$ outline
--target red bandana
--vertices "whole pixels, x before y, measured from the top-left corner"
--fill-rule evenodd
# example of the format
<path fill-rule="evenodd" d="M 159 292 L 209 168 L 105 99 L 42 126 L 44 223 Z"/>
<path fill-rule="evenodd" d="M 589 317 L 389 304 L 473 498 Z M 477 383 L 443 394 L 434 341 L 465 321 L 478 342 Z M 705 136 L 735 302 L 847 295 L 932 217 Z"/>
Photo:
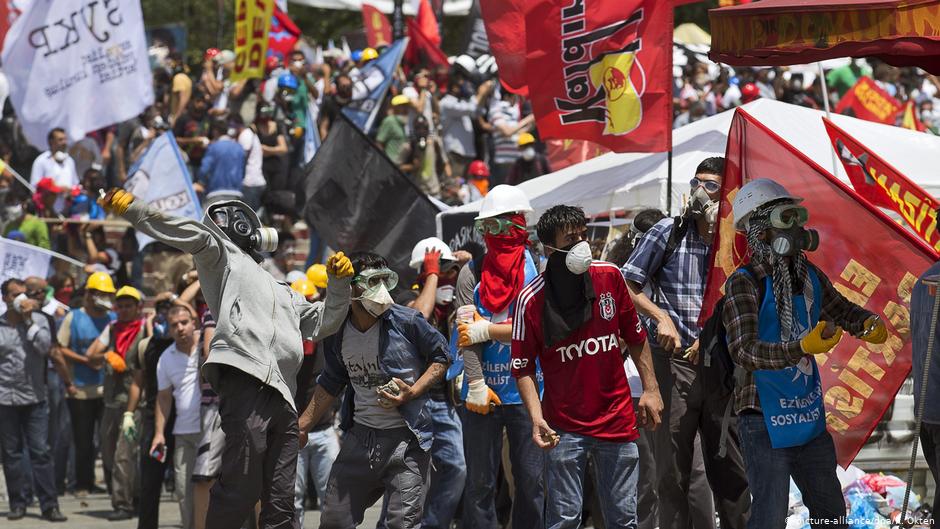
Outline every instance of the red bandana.
<path fill-rule="evenodd" d="M 526 230 L 512 227 L 508 234 L 496 235 L 485 234 L 487 250 L 483 261 L 479 292 L 481 305 L 495 315 L 507 309 L 525 285 L 525 254 L 528 237 Z M 524 226 L 526 221 L 524 214 L 515 214 L 509 218 L 517 225 Z"/>

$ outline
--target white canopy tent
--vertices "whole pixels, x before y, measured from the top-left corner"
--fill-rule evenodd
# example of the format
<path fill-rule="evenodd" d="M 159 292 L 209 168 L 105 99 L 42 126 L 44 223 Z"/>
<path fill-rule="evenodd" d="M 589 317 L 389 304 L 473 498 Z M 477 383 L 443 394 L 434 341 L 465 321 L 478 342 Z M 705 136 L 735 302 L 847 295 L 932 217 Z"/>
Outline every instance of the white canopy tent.
<path fill-rule="evenodd" d="M 590 217 L 613 211 L 655 207 L 667 211 L 667 153 L 609 153 L 518 185 L 529 198 L 534 209 L 532 221 L 548 208 L 559 203 L 582 206 Z M 832 115 L 833 122 L 880 155 L 901 172 L 922 186 L 934 196 L 940 195 L 940 172 L 936 168 L 940 147 L 940 137 L 928 134 L 840 115 Z M 746 110 L 778 135 L 826 169 L 832 171 L 833 161 L 831 145 L 822 120 L 824 112 L 766 99 L 760 99 L 743 106 Z M 672 214 L 678 213 L 689 190 L 688 182 L 699 162 L 707 157 L 724 155 L 733 109 L 673 130 L 673 161 Z M 478 211 L 480 206 L 478 201 L 438 213 L 438 230 L 444 216 Z M 844 181 L 848 178 L 837 159 L 835 175 Z"/>

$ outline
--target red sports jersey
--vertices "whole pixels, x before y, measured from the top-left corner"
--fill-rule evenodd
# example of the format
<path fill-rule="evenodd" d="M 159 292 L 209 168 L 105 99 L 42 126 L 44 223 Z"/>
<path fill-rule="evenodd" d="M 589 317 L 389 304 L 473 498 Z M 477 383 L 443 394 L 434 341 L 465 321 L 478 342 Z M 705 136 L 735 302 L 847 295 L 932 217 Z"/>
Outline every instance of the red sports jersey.
<path fill-rule="evenodd" d="M 631 441 L 638 437 L 630 390 L 625 372 L 620 338 L 629 344 L 643 344 L 646 337 L 620 271 L 615 265 L 595 260 L 589 270 L 596 297 L 591 319 L 562 341 L 546 347 L 542 326 L 542 314 L 545 301 L 545 275 L 541 275 L 520 293 L 513 322 L 512 345 L 512 375 L 517 378 L 535 373 L 535 359 L 539 360 L 544 377 L 543 413 L 546 420 L 553 428 L 610 441 Z"/>

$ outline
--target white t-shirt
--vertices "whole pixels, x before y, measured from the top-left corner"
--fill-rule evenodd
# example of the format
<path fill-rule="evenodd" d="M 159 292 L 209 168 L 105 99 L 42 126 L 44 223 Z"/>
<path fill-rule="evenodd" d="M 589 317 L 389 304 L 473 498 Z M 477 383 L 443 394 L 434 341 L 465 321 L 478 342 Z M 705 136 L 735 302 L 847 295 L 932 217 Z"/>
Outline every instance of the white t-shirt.
<path fill-rule="evenodd" d="M 194 347 L 194 352 L 190 355 L 181 353 L 174 343 L 162 353 L 157 365 L 157 383 L 159 391 L 172 387 L 176 413 L 176 417 L 173 431 L 174 435 L 198 433 L 201 431 L 200 409 L 201 398 L 199 370 L 199 360 L 198 347 Z"/>
<path fill-rule="evenodd" d="M 262 172 L 262 162 L 263 158 L 260 140 L 251 128 L 246 127 L 238 136 L 238 142 L 246 152 L 246 166 L 243 187 L 254 187 L 267 185 Z"/>
<path fill-rule="evenodd" d="M 625 369 L 631 393 L 631 397 L 638 398 L 642 396 L 643 390 L 643 385 L 638 370 L 633 362 L 632 358 L 628 357 L 624 364 Z"/>
<path fill-rule="evenodd" d="M 76 170 L 75 161 L 68 155 L 62 165 L 55 161 L 50 151 L 45 151 L 38 156 L 33 163 L 31 171 L 30 183 L 34 186 L 44 177 L 50 177 L 56 185 L 70 190 L 80 183 Z"/>
<path fill-rule="evenodd" d="M 368 427 L 382 430 L 406 427 L 405 422 L 397 408 L 386 409 L 379 406 L 377 389 L 391 379 L 380 368 L 378 358 L 381 322 L 375 322 L 365 333 L 361 332 L 349 321 L 344 330 L 341 355 L 355 393 L 354 405 L 355 409 L 354 421 Z"/>

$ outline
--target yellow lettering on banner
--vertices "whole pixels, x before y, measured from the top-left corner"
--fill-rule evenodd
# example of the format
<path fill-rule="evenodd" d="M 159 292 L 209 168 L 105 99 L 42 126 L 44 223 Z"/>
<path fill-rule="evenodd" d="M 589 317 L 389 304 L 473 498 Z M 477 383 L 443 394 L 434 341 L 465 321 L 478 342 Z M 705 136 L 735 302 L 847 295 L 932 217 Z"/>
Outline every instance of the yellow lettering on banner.
<path fill-rule="evenodd" d="M 940 5 L 927 5 L 914 7 L 909 10 L 909 21 L 910 27 L 904 27 L 901 36 L 912 35 L 927 37 L 933 37 L 940 36 Z"/>
<path fill-rule="evenodd" d="M 884 310 L 884 314 L 887 319 L 896 330 L 899 335 L 905 340 L 909 337 L 910 331 L 910 316 L 908 308 L 893 301 L 889 301 L 886 305 Z"/>
<path fill-rule="evenodd" d="M 849 428 L 849 424 L 837 417 L 832 413 L 827 413 L 826 416 L 827 423 L 829 430 L 839 434 L 843 434 Z"/>
<path fill-rule="evenodd" d="M 903 346 L 904 343 L 898 336 L 891 334 L 884 344 L 867 344 L 867 347 L 876 353 L 881 355 L 885 360 L 886 365 L 890 367 L 893 363 L 898 353 Z"/>
<path fill-rule="evenodd" d="M 853 290 L 849 287 L 840 283 L 834 283 L 833 286 L 839 292 L 849 301 L 859 306 L 863 306 L 868 302 L 868 297 L 857 291 Z"/>
<path fill-rule="evenodd" d="M 824 367 L 827 362 L 829 357 L 829 353 L 820 353 L 813 356 L 815 357 L 818 367 Z"/>
<path fill-rule="evenodd" d="M 825 393 L 824 401 L 830 408 L 837 411 L 848 419 L 852 419 L 860 413 L 864 405 L 864 399 L 853 397 L 845 387 L 837 385 L 829 388 Z"/>
<path fill-rule="evenodd" d="M 878 382 L 885 376 L 885 370 L 869 359 L 871 352 L 864 347 L 859 346 L 847 364 L 847 368 L 857 372 L 862 370 Z"/>
<path fill-rule="evenodd" d="M 789 14 L 783 14 L 778 16 L 778 33 L 777 46 L 782 47 L 790 45 L 797 39 L 799 31 L 799 24 L 795 15 Z"/>
<path fill-rule="evenodd" d="M 838 379 L 843 382 L 849 387 L 861 395 L 865 398 L 870 397 L 874 389 L 868 384 L 862 380 L 852 372 L 844 368 L 838 375 Z"/>
<path fill-rule="evenodd" d="M 867 298 L 870 298 L 881 281 L 881 279 L 854 259 L 851 259 L 840 275 L 842 279 L 848 282 L 859 290 L 865 296 L 867 304 Z"/>
<path fill-rule="evenodd" d="M 918 278 L 909 272 L 905 272 L 904 276 L 898 284 L 897 293 L 900 299 L 904 303 L 909 304 L 911 300 L 913 288 Z"/>
<path fill-rule="evenodd" d="M 235 53 L 236 57 L 235 66 L 230 78 L 234 81 L 251 78 L 262 78 L 264 74 L 264 58 L 267 51 L 270 22 L 273 12 L 273 0 L 253 0 L 249 3 L 244 0 L 238 0 L 236 7 Z"/>

